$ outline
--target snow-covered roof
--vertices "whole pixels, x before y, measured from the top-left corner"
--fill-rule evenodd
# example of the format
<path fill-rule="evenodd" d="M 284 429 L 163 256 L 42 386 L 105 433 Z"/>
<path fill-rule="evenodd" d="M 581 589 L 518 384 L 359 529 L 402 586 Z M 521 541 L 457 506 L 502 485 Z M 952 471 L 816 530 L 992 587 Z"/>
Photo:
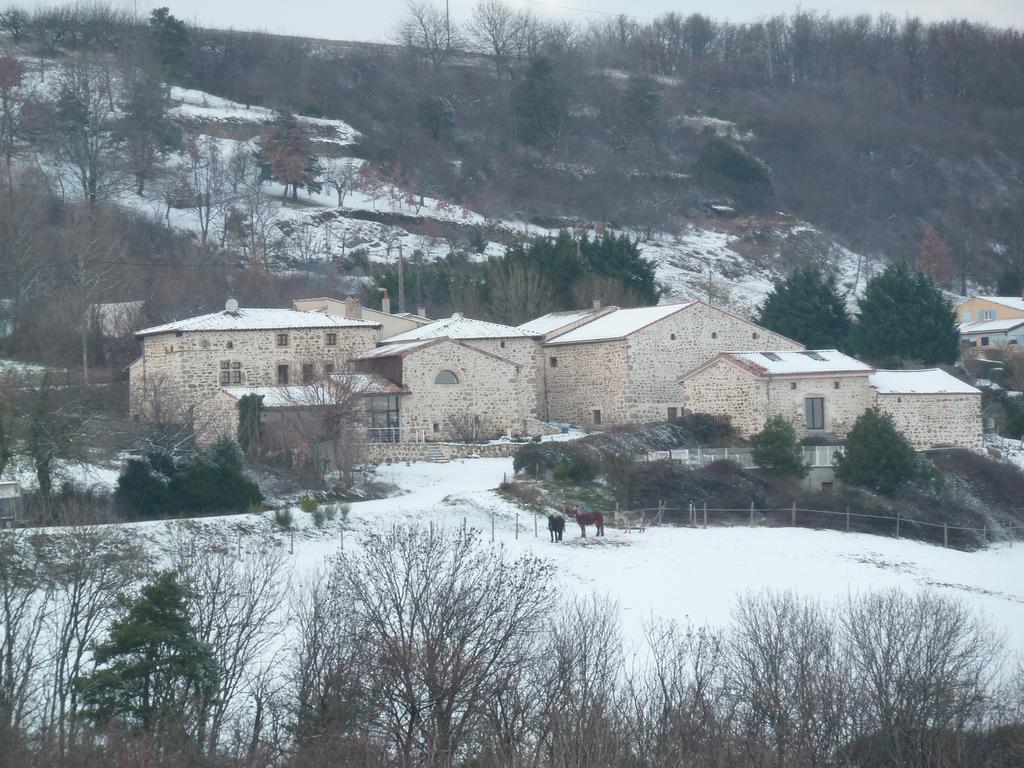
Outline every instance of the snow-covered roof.
<path fill-rule="evenodd" d="M 869 383 L 881 394 L 980 394 L 979 390 L 942 370 L 937 368 L 918 370 L 878 370 L 869 377 Z"/>
<path fill-rule="evenodd" d="M 233 311 L 224 310 L 181 320 L 141 330 L 134 335 L 143 336 L 174 332 L 222 331 L 360 327 L 381 328 L 381 323 L 350 319 L 333 315 L 280 308 L 240 308 Z"/>
<path fill-rule="evenodd" d="M 863 374 L 875 371 L 872 367 L 834 349 L 823 350 L 783 351 L 753 351 L 723 352 L 721 356 L 735 361 L 759 375 L 772 376 L 780 376 L 842 374 Z"/>
<path fill-rule="evenodd" d="M 1012 309 L 1024 312 L 1024 298 L 1012 296 L 975 296 L 970 298 L 991 302 L 1002 305 Z"/>
<path fill-rule="evenodd" d="M 391 357 L 403 356 L 414 351 L 434 344 L 438 340 L 434 339 L 429 339 L 392 344 L 390 339 L 381 341 L 384 345 L 363 354 L 355 359 L 369 359 Z"/>
<path fill-rule="evenodd" d="M 602 316 L 554 339 L 547 343 L 554 345 L 612 340 L 624 338 L 654 323 L 695 304 L 696 302 L 627 309 L 618 309 Z"/>
<path fill-rule="evenodd" d="M 601 311 L 587 308 L 582 310 L 576 310 L 553 312 L 526 322 L 516 326 L 521 330 L 534 334 L 546 335 L 555 331 L 583 320 L 589 316 Z"/>
<path fill-rule="evenodd" d="M 514 327 L 467 318 L 460 313 L 455 313 L 451 317 L 437 320 L 412 330 L 382 340 L 383 344 L 388 344 L 445 337 L 455 339 L 529 338 L 542 335 L 538 333 L 525 331 Z"/>
<path fill-rule="evenodd" d="M 987 333 L 993 333 L 1008 332 L 1024 325 L 1024 318 L 1013 318 L 1015 319 L 992 320 L 968 323 L 964 323 L 960 325 L 960 333 L 966 335 L 971 335 Z"/>
<path fill-rule="evenodd" d="M 331 377 L 342 386 L 335 392 L 326 384 L 322 383 L 306 385 L 259 387 L 223 387 L 224 391 L 236 399 L 254 394 L 263 398 L 262 405 L 267 408 L 312 407 L 332 404 L 345 394 L 343 387 L 348 387 L 353 392 L 360 395 L 392 395 L 407 394 L 407 390 L 378 375 L 371 373 L 339 373 Z"/>

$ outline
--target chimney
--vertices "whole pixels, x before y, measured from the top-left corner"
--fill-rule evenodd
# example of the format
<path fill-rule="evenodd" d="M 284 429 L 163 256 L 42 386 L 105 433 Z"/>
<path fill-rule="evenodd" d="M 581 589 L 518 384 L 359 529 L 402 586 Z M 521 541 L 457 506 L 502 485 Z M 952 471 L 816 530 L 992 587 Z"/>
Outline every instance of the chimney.
<path fill-rule="evenodd" d="M 391 314 L 391 308 L 389 294 L 386 288 L 383 291 L 381 311 L 386 314 Z"/>
<path fill-rule="evenodd" d="M 592 301 L 592 308 L 595 312 L 602 308 L 602 303 L 600 298 L 595 297 Z"/>
<path fill-rule="evenodd" d="M 426 318 L 425 307 L 418 304 L 416 313 L 418 317 Z"/>
<path fill-rule="evenodd" d="M 344 316 L 349 319 L 362 319 L 361 300 L 356 297 L 349 296 L 345 300 Z"/>

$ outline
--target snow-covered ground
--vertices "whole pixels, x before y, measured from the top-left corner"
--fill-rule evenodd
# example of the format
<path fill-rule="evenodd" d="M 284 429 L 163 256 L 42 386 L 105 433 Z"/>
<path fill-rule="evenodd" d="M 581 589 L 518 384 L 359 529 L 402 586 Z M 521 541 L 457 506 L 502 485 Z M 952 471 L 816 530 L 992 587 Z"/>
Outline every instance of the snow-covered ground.
<path fill-rule="evenodd" d="M 608 527 L 605 539 L 580 539 L 577 526 L 569 524 L 562 544 L 550 544 L 543 517 L 534 522 L 533 515 L 507 501 L 493 490 L 512 469 L 511 459 L 471 459 L 444 464 L 417 463 L 385 465 L 378 470 L 380 479 L 398 486 L 404 493 L 395 497 L 352 504 L 345 539 L 346 549 L 357 546 L 365 534 L 407 524 L 455 530 L 464 524 L 482 531 L 488 541 L 493 520 L 496 546 L 513 555 L 530 552 L 551 559 L 559 574 L 552 588 L 563 596 L 597 594 L 611 597 L 619 604 L 625 637 L 642 654 L 644 625 L 653 618 L 712 625 L 725 624 L 737 593 L 765 588 L 793 591 L 828 602 L 871 589 L 933 590 L 966 600 L 1006 636 L 1011 649 L 1024 652 L 1024 546 L 998 546 L 985 551 L 967 553 L 914 542 L 860 534 L 778 528 L 653 528 L 641 534 Z M 291 559 L 300 578 L 314 571 L 341 545 L 341 522 L 335 521 L 319 531 L 312 527 L 309 516 L 295 510 L 297 529 Z M 244 530 L 245 546 L 263 545 L 271 537 L 287 551 L 287 539 L 266 514 L 261 530 L 254 533 L 251 515 L 203 519 L 198 524 L 218 528 L 230 541 Z M 138 523 L 156 538 L 180 523 Z"/>

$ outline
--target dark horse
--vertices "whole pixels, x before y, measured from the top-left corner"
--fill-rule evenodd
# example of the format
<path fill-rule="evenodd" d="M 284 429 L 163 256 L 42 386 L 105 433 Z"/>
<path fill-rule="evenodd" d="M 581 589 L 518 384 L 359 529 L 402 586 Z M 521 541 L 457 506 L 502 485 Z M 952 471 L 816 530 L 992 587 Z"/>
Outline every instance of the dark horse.
<path fill-rule="evenodd" d="M 602 513 L 587 510 L 578 502 L 567 505 L 564 510 L 567 515 L 573 517 L 580 526 L 581 530 L 581 536 L 586 538 L 586 525 L 591 524 L 596 525 L 596 536 L 604 536 L 604 521 Z"/>
<path fill-rule="evenodd" d="M 560 515 L 555 514 L 547 516 L 548 524 L 548 528 L 552 542 L 558 542 L 562 541 L 565 524 L 565 518 Z"/>

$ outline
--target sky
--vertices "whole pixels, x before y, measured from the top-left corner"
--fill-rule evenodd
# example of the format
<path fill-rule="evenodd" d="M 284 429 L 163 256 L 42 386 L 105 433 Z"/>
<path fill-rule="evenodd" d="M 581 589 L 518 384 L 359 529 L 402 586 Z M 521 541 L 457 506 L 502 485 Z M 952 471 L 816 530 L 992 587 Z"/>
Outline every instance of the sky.
<path fill-rule="evenodd" d="M 583 22 L 621 13 L 647 19 L 672 11 L 684 14 L 702 13 L 718 20 L 748 21 L 781 13 L 791 13 L 800 8 L 836 16 L 887 13 L 900 17 L 915 15 L 927 20 L 965 18 L 998 26 L 1024 29 L 1024 0 L 806 0 L 790 2 L 786 0 L 508 0 L 515 6 L 530 10 L 541 16 L 570 18 Z M 396 21 L 402 14 L 407 0 L 254 0 L 160 0 L 156 2 L 141 0 L 113 0 L 144 15 L 154 7 L 168 5 L 174 15 L 202 26 L 253 29 L 275 33 L 332 39 L 391 42 Z M 453 21 L 467 19 L 473 0 L 448 0 Z M 53 6 L 55 0 L 34 0 L 33 5 Z M 442 6 L 446 0 L 433 0 Z"/>

